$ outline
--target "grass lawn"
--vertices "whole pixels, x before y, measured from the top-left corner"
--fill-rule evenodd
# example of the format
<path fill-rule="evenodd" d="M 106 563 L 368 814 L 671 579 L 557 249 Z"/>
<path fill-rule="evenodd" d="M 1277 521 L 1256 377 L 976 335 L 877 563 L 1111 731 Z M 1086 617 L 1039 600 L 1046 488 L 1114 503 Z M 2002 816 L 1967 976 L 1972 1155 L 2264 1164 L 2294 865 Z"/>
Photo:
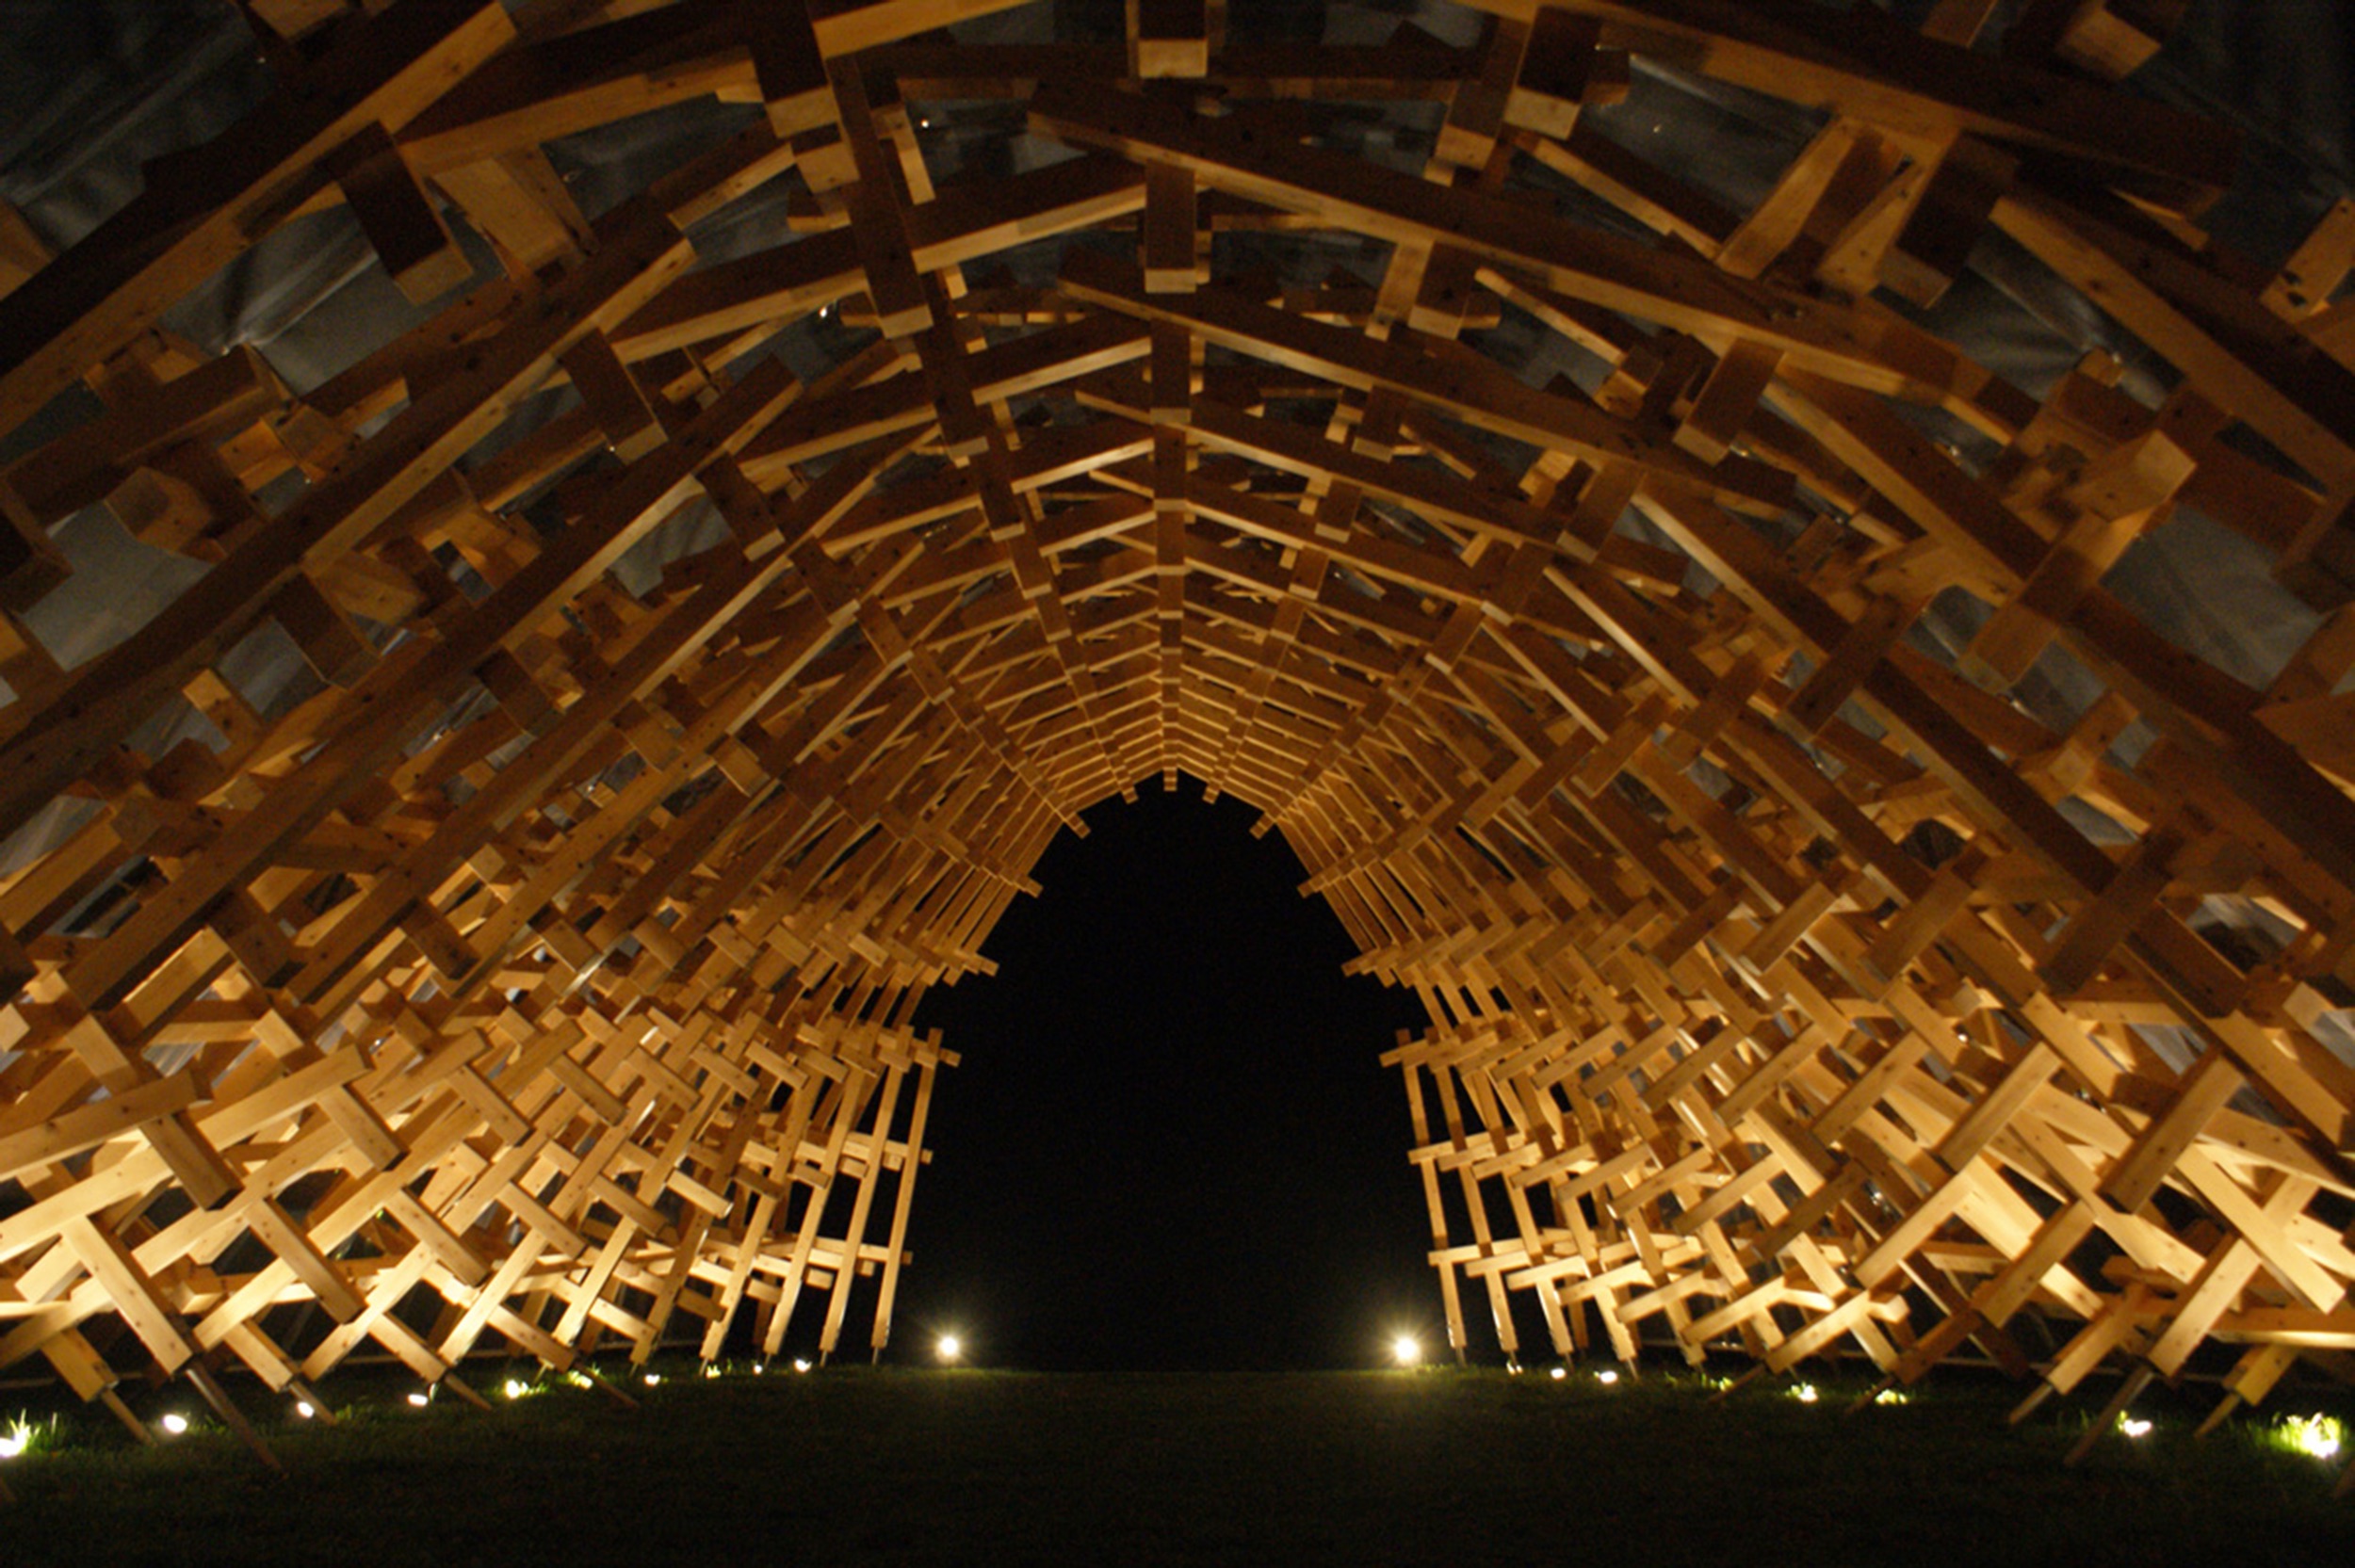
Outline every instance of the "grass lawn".
<path fill-rule="evenodd" d="M 2114 1437 L 2074 1473 L 2058 1464 L 2087 1416 L 2061 1411 L 2015 1431 L 2002 1422 L 2017 1389 L 1962 1382 L 1844 1417 L 1843 1388 L 1809 1405 L 1763 1384 L 1713 1406 L 1699 1380 L 1657 1374 L 1605 1388 L 1587 1375 L 1426 1372 L 1131 1376 L 841 1369 L 701 1380 L 677 1368 L 635 1411 L 561 1384 L 482 1415 L 447 1398 L 413 1411 L 392 1390 L 353 1408 L 338 1429 L 272 1428 L 288 1477 L 270 1477 L 223 1432 L 203 1431 L 145 1452 L 98 1432 L 6 1466 L 19 1505 L 0 1512 L 0 1565 L 101 1562 L 991 1564 L 1018 1562 L 1366 1564 L 2044 1562 L 2355 1564 L 2355 1501 L 2329 1497 L 2335 1468 L 2259 1440 L 2250 1422 L 2195 1444 L 2190 1414 L 2150 1400 L 2158 1429 L 2136 1443 Z"/>

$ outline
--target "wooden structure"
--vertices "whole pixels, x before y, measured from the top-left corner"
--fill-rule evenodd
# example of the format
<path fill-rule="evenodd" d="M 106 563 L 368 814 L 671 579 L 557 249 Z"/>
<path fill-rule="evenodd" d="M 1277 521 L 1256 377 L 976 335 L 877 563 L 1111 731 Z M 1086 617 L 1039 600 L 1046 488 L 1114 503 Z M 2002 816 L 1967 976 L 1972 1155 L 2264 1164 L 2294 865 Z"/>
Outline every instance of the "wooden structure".
<path fill-rule="evenodd" d="M 591 1345 L 751 1320 L 772 1350 L 801 1310 L 835 1343 L 855 1281 L 874 1275 L 885 1338 L 942 1044 L 908 1027 L 926 988 L 961 978 L 1048 840 L 1093 802 L 1181 769 L 1261 809 L 1383 978 L 1421 994 L 1432 1028 L 1398 1046 L 1454 1337 L 1464 1293 L 1533 1296 L 1558 1350 L 1740 1343 L 1771 1369 L 1840 1347 L 1908 1382 L 1965 1347 L 2064 1391 L 2104 1363 L 2169 1377 L 2209 1341 L 2238 1348 L 2225 1388 L 2255 1401 L 2302 1355 L 2343 1370 L 2355 1345 L 2355 1076 L 2344 1018 L 2355 943 L 2355 394 L 2348 207 L 2275 273 L 2209 244 L 2200 215 L 2233 171 L 2230 137 L 2126 88 L 2166 6 L 2033 0 L 2001 50 L 1973 47 L 1990 0 L 1942 0 L 1923 31 L 1797 0 L 1498 0 L 1470 44 L 1405 30 L 1362 46 L 1253 39 L 1240 7 L 1129 0 L 1125 40 L 988 45 L 937 30 L 1010 8 L 988 0 L 248 1 L 281 93 L 48 265 L 18 223 L 0 315 L 0 429 L 33 428 L 1 479 L 0 828 L 14 833 L 0 929 L 0 1365 L 42 1356 L 85 1397 L 106 1397 L 138 1346 L 166 1372 L 233 1361 L 285 1389 L 372 1341 L 431 1381 L 499 1340 L 561 1368 Z M 278 230 L 347 207 L 414 313 L 300 392 L 248 346 L 210 354 L 160 326 L 161 313 Z M 2113 562 L 2184 508 L 2223 525 L 2312 610 L 2313 634 L 2261 687 L 2189 655 L 2103 584 Z M 2153 403 L 2097 354 L 2031 396 L 1920 323 L 1990 235 L 2091 299 L 2177 376 Z M 1692 73 L 1815 110 L 1818 129 L 1746 211 L 1688 185 L 1591 121 L 1647 72 Z M 117 647 L 63 670 L 24 620 L 74 569 L 50 530 L 86 507 L 204 570 Z M 550 157 L 564 137 L 713 98 L 738 118 L 609 211 L 584 214 Z M 993 117 L 1023 159 L 934 183 L 931 105 Z M 1378 158 L 1330 134 L 1333 102 L 1418 105 L 1428 145 Z M 1338 235 L 1379 266 L 1301 288 L 1254 260 Z M 1584 373 L 1534 386 L 1482 350 L 1498 324 L 1542 335 Z M 234 658 L 264 639 L 309 667 L 293 694 L 257 708 Z M 760 199 L 788 221 L 716 259 L 694 238 Z M 2056 660 L 2091 694 L 2057 719 L 2014 695 Z M 1957 658 L 1916 624 L 1933 600 L 1976 614 Z"/>

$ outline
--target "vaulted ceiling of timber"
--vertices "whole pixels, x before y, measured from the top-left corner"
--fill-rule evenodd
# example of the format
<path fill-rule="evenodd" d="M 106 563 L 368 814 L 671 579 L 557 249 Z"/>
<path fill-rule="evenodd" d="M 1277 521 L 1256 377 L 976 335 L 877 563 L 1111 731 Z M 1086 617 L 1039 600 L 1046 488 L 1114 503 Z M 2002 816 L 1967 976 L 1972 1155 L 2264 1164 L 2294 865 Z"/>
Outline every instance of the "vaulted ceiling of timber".
<path fill-rule="evenodd" d="M 1773 1369 L 1836 1350 L 1908 1382 L 1964 1350 L 2065 1391 L 2105 1362 L 2170 1377 L 2201 1352 L 2252 1402 L 2298 1362 L 2355 1366 L 2355 306 L 2345 147 L 2234 135 L 2227 6 L 2201 6 L 2166 54 L 2168 4 L 1967 0 L 1838 10 L 1805 0 L 1478 0 L 1473 8 L 949 0 L 246 0 L 242 6 L 56 11 L 20 45 L 67 57 L 0 160 L 0 1366 L 38 1356 L 89 1399 L 138 1369 L 236 1365 L 296 1392 L 370 1345 L 433 1379 L 500 1343 L 563 1367 L 599 1345 L 782 1340 L 800 1311 L 833 1350 L 859 1287 L 887 1337 L 943 1041 L 910 1026 L 926 989 L 989 969 L 981 946 L 1050 839 L 1094 803 L 1183 771 L 1260 811 L 1380 977 L 1421 994 L 1432 1027 L 1397 1050 L 1454 1340 L 1465 1297 L 1533 1297 L 1558 1352 L 1741 1347 Z"/>

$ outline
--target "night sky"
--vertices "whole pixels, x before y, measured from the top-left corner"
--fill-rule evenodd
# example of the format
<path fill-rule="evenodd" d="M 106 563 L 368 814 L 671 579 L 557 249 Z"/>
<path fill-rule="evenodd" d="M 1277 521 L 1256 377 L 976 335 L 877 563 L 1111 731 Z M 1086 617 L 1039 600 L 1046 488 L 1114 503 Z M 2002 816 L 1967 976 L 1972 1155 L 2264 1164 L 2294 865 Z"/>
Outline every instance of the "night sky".
<path fill-rule="evenodd" d="M 1377 1065 L 1398 1030 L 1423 1025 L 1413 993 L 1340 973 L 1354 947 L 1323 899 L 1299 896 L 1304 871 L 1279 834 L 1250 837 L 1258 812 L 1228 798 L 1207 806 L 1189 778 L 1173 796 L 1148 784 L 1134 805 L 1113 799 L 1087 813 L 1090 837 L 1061 833 L 1033 871 L 1043 894 L 1015 900 L 983 948 L 1000 969 L 930 993 L 916 1018 L 964 1059 L 940 1079 L 915 1208 L 891 1360 L 926 1360 L 938 1332 L 960 1332 L 977 1363 L 1044 1369 L 1320 1367 L 1370 1365 L 1400 1327 L 1444 1353 L 1443 1329 L 1420 1185 L 1405 1156 L 1411 1135 L 1398 1071 Z"/>

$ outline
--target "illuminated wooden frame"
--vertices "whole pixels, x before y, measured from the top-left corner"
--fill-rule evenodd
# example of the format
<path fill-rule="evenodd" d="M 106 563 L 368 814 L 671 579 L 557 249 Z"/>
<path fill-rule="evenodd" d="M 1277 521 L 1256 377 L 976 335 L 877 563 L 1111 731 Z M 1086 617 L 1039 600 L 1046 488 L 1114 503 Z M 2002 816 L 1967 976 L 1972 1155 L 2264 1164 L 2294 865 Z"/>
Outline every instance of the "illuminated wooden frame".
<path fill-rule="evenodd" d="M 772 1354 L 813 1291 L 832 1352 L 857 1276 L 880 1276 L 872 1344 L 885 1341 L 941 1043 L 908 1027 L 926 988 L 962 977 L 1049 839 L 1093 802 L 1181 769 L 1264 812 L 1382 978 L 1418 990 L 1433 1027 L 1399 1046 L 1453 1341 L 1473 1282 L 1516 1351 L 1508 1292 L 1534 1296 L 1557 1350 L 1740 1345 L 1773 1370 L 1843 1347 L 1906 1382 L 1968 1344 L 2050 1391 L 2122 1360 L 2122 1401 L 2211 1340 L 2241 1347 L 2226 1403 L 2260 1398 L 2300 1355 L 2347 1366 L 2355 1070 L 2329 1045 L 2355 938 L 2354 666 L 2355 304 L 2331 304 L 2355 246 L 2344 205 L 2277 276 L 2208 245 L 2197 216 L 2233 172 L 2229 137 L 2113 84 L 2156 47 L 2120 7 L 2034 6 L 2009 56 L 1972 51 L 1989 0 L 1945 0 L 1924 33 L 1791 0 L 1502 2 L 1476 46 L 1229 43 L 1216 5 L 1132 3 L 1128 46 L 959 47 L 933 31 L 992 0 L 634 5 L 252 0 L 286 89 L 49 266 L 0 271 L 0 430 L 80 383 L 104 408 L 0 477 L 0 831 L 73 801 L 0 895 L 0 1366 L 39 1354 L 84 1397 L 109 1400 L 131 1338 L 167 1373 L 226 1358 L 297 1390 L 371 1340 L 435 1382 L 489 1335 L 558 1367 L 615 1338 L 643 1358 L 686 1313 L 711 1356 L 743 1313 Z M 159 313 L 287 220 L 341 202 L 428 320 L 297 396 L 247 348 L 211 358 L 156 327 Z M 2182 504 L 2243 534 L 2323 619 L 2263 691 L 2182 653 L 2101 585 L 2111 563 Z M 1990 229 L 2085 292 L 2183 378 L 2154 409 L 2096 354 L 2037 399 L 1892 309 L 1935 301 Z M 1730 212 L 1581 121 L 1627 89 L 1632 55 L 1825 110 L 1825 124 L 1754 211 Z M 17 617 L 72 572 L 49 528 L 97 503 L 145 542 L 214 563 L 173 605 L 108 654 L 61 671 Z M 549 167 L 544 142 L 711 94 L 767 115 L 591 222 Z M 1007 98 L 1078 155 L 1003 179 L 932 183 L 911 104 Z M 1213 267 L 1224 231 L 1341 231 L 1388 247 L 1379 283 L 1285 290 Z M 1439 99 L 1447 117 L 1421 178 L 1313 143 L 1302 99 Z M 1600 367 L 1595 386 L 1529 386 L 1459 337 L 1509 313 L 1566 337 Z M 684 228 L 788 178 L 796 231 L 755 255 L 701 266 Z M 317 694 L 265 718 L 216 666 L 264 622 L 300 650 Z M 728 534 L 634 594 L 609 569 L 660 522 L 707 501 Z M 808 385 L 755 349 L 821 310 L 883 335 Z M 2057 732 L 2005 696 L 2051 648 L 2092 672 L 2104 694 Z M 1933 595 L 1959 588 L 1993 612 L 1952 666 L 1907 637 Z M 1008 246 L 1086 230 L 1048 289 L 967 279 Z M 2266 950 L 2228 958 L 2194 921 L 2211 899 L 2263 913 Z M 223 738 L 127 751 L 140 723 L 185 703 Z M 1560 216 L 1565 179 L 1656 235 L 1636 241 Z M 577 402 L 519 440 L 496 433 L 526 396 L 569 381 Z M 475 278 L 445 211 L 488 240 L 504 274 Z M 2023 1311 L 2062 1326 L 2040 1366 L 2008 1331 Z"/>

